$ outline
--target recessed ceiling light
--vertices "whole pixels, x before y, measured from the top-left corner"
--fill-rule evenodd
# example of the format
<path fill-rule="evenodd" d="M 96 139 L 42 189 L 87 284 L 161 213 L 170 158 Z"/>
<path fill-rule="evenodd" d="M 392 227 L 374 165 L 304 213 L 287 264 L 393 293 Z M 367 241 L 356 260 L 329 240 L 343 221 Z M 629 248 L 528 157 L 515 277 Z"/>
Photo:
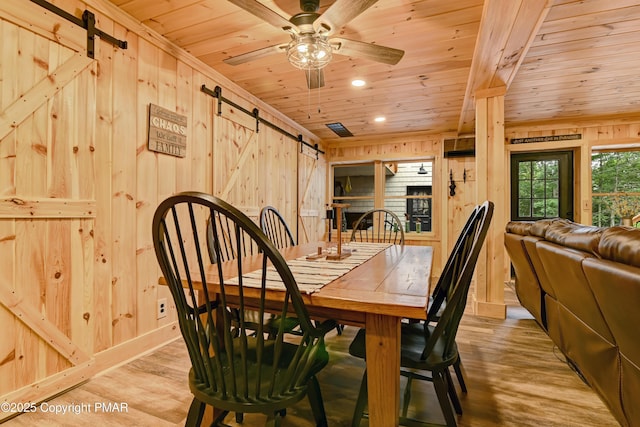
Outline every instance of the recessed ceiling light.
<path fill-rule="evenodd" d="M 365 85 L 367 83 L 363 80 L 359 79 L 356 79 L 352 81 L 351 84 L 356 87 L 361 87 Z"/>
<path fill-rule="evenodd" d="M 382 116 L 379 116 L 375 118 L 374 121 L 380 123 L 385 121 L 386 119 L 386 118 Z"/>

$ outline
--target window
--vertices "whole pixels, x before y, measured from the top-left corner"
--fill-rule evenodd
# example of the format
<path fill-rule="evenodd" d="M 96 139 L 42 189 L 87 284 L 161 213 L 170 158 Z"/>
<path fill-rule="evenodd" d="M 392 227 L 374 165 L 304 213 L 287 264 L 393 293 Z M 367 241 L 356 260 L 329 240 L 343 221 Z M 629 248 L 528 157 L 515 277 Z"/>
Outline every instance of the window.
<path fill-rule="evenodd" d="M 573 219 L 573 153 L 569 151 L 560 152 L 528 153 L 515 153 L 511 155 L 511 220 L 534 220 L 559 217 Z"/>
<path fill-rule="evenodd" d="M 640 213 L 640 182 L 637 171 L 640 170 L 640 151 L 593 151 L 592 156 L 592 221 L 595 226 L 611 226 L 621 224 L 623 219 L 630 219 Z"/>
<path fill-rule="evenodd" d="M 423 198 L 420 196 L 431 196 L 432 192 L 432 186 L 407 186 L 407 203 L 406 217 L 409 222 L 409 231 L 416 231 L 418 223 L 420 225 L 419 229 L 422 231 L 431 231 L 431 208 L 432 198 Z"/>
<path fill-rule="evenodd" d="M 334 175 L 334 188 L 333 203 L 346 203 L 350 205 L 349 208 L 342 210 L 342 219 L 343 229 L 352 229 L 352 225 L 360 216 L 360 215 L 374 207 L 375 181 L 375 168 L 373 163 L 350 165 L 337 165 L 333 167 Z M 337 221 L 334 221 L 334 228 L 336 228 Z"/>
<path fill-rule="evenodd" d="M 334 186 L 333 203 L 350 203 L 349 207 L 343 211 L 343 229 L 351 229 L 354 222 L 365 212 L 376 207 L 382 207 L 395 213 L 405 225 L 405 231 L 416 231 L 427 232 L 432 231 L 433 175 L 434 165 L 432 160 L 426 160 L 418 162 L 414 161 L 405 161 L 381 162 L 350 165 L 333 165 Z M 380 189 L 376 189 L 376 182 L 380 183 Z M 376 180 L 376 173 L 382 175 Z M 416 227 L 419 222 L 420 226 Z"/>

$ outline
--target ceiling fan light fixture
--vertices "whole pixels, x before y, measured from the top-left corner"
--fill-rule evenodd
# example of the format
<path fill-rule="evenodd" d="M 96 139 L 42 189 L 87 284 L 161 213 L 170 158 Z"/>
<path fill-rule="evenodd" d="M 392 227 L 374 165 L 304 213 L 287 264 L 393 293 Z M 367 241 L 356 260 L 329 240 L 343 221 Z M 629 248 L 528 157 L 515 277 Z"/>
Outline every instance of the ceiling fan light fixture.
<path fill-rule="evenodd" d="M 332 48 L 325 37 L 313 35 L 303 35 L 293 39 L 289 44 L 287 48 L 287 56 L 290 63 L 297 68 L 305 70 L 318 70 L 326 66 L 332 60 Z"/>

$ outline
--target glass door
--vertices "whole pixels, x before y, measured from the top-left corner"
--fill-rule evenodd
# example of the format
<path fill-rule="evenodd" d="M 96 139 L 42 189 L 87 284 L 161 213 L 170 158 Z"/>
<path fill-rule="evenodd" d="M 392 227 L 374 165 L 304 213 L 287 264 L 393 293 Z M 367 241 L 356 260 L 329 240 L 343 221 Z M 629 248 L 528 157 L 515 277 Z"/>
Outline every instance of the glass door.
<path fill-rule="evenodd" d="M 570 150 L 563 152 L 519 153 L 511 154 L 511 220 L 534 220 L 560 217 L 573 220 L 573 154 Z"/>

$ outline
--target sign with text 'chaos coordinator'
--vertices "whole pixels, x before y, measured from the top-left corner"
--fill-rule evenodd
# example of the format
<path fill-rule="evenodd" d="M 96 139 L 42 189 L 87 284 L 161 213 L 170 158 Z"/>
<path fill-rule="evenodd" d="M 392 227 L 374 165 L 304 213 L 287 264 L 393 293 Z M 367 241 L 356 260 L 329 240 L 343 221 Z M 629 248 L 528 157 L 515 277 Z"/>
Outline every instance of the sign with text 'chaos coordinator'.
<path fill-rule="evenodd" d="M 178 157 L 186 157 L 186 149 L 187 117 L 176 113 L 153 104 L 149 104 L 149 122 L 148 145 L 149 150 L 171 155 Z"/>

